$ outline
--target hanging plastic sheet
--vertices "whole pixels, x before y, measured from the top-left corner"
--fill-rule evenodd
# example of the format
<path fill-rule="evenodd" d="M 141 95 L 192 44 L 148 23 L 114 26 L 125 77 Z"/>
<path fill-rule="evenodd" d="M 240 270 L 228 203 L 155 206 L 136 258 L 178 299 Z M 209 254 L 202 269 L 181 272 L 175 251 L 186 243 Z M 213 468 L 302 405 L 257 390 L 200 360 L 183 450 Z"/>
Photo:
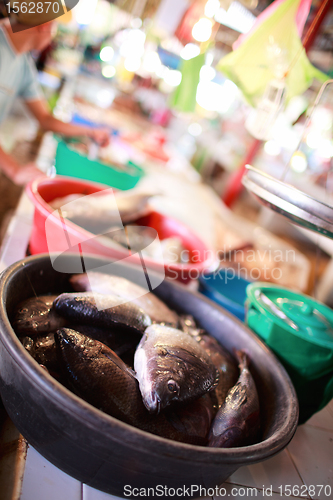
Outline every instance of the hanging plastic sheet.
<path fill-rule="evenodd" d="M 196 98 L 197 88 L 199 81 L 199 77 L 200 71 L 205 61 L 205 52 L 195 57 L 188 60 L 184 60 L 181 67 L 182 79 L 180 84 L 172 95 L 170 102 L 171 107 L 183 112 L 194 112 L 196 105 Z"/>
<path fill-rule="evenodd" d="M 314 77 L 323 82 L 329 77 L 312 65 L 308 59 L 299 36 L 304 25 L 309 6 L 308 0 L 278 0 L 267 9 L 259 16 L 255 25 L 249 34 L 241 36 L 235 45 L 236 49 L 220 60 L 217 68 L 240 88 L 248 102 L 255 107 L 270 82 L 277 79 L 284 80 L 286 87 L 286 103 L 293 96 L 302 94 L 312 83 Z"/>

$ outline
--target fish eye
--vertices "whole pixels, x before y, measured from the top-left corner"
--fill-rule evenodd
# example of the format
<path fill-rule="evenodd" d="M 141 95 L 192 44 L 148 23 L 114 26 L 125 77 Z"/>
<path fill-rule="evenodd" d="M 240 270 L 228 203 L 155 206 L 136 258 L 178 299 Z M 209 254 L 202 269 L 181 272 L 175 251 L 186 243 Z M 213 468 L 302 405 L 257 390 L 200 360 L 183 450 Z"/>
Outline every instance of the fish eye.
<path fill-rule="evenodd" d="M 175 381 L 171 380 L 169 380 L 167 386 L 168 390 L 172 393 L 174 393 L 178 394 L 179 392 L 179 386 Z"/>

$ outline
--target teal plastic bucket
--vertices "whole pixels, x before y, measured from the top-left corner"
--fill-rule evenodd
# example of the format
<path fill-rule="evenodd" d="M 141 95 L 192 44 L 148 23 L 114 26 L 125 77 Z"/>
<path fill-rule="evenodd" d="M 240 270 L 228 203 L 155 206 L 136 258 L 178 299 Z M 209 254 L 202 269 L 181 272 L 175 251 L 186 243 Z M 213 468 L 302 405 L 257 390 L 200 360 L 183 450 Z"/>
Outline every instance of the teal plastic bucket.
<path fill-rule="evenodd" d="M 55 168 L 58 175 L 68 176 L 92 181 L 110 186 L 120 190 L 127 190 L 135 187 L 144 174 L 144 170 L 137 165 L 129 161 L 124 167 L 124 170 L 120 170 L 116 166 L 112 166 L 98 161 L 91 160 L 87 157 L 70 148 L 66 143 L 60 141 L 57 148 L 55 162 Z"/>
<path fill-rule="evenodd" d="M 333 310 L 325 305 L 306 295 L 271 284 L 258 282 L 249 285 L 246 290 L 247 297 L 246 306 L 246 323 L 272 350 L 277 356 L 285 367 L 294 385 L 298 397 L 300 410 L 299 423 L 303 423 L 307 420 L 316 412 L 326 406 L 333 397 Z"/>

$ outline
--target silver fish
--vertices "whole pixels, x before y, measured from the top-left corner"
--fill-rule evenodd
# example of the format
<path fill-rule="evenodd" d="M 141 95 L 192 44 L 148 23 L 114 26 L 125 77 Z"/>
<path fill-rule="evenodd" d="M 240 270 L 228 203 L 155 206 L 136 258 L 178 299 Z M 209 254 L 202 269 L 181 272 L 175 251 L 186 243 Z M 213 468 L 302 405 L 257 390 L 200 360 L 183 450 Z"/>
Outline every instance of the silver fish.
<path fill-rule="evenodd" d="M 118 331 L 124 331 L 142 334 L 151 323 L 150 317 L 140 308 L 135 304 L 128 302 L 123 304 L 119 304 L 119 297 L 87 292 L 80 293 L 64 293 L 58 296 L 52 305 L 57 313 L 73 323 L 84 323 L 89 325 L 115 329 Z M 98 302 L 99 308 L 95 303 Z"/>
<path fill-rule="evenodd" d="M 57 198 L 51 202 L 51 206 L 55 209 L 61 209 L 63 217 L 64 217 L 83 228 L 95 234 L 99 234 L 131 222 L 149 213 L 151 209 L 148 202 L 153 195 L 149 193 L 126 193 L 124 192 L 110 193 L 110 189 L 87 196 L 78 195 L 73 200 L 73 195 L 62 198 Z"/>
<path fill-rule="evenodd" d="M 191 336 L 179 330 L 162 325 L 155 324 L 147 328 L 136 350 L 134 360 L 134 367 L 145 406 L 151 413 L 156 413 L 175 402 L 193 401 L 214 388 L 218 381 L 218 372 L 209 356 Z"/>
<path fill-rule="evenodd" d="M 254 380 L 248 368 L 248 360 L 247 355 L 243 352 L 237 352 L 241 373 L 235 386 L 231 388 L 225 400 L 214 419 L 210 432 L 208 445 L 211 447 L 221 447 L 226 448 L 244 446 L 249 445 L 254 443 L 258 437 L 260 425 L 260 416 L 259 399 Z"/>
<path fill-rule="evenodd" d="M 176 313 L 172 311 L 159 299 L 152 293 L 147 291 L 142 287 L 132 282 L 125 278 L 98 272 L 89 272 L 89 279 L 87 274 L 82 274 L 74 275 L 70 278 L 70 282 L 74 290 L 81 292 L 90 291 L 92 290 L 98 293 L 112 295 L 116 295 L 128 300 L 135 304 L 146 312 L 154 323 L 164 323 L 176 327 L 178 323 L 178 317 Z M 134 299 L 132 296 L 142 295 Z"/>
<path fill-rule="evenodd" d="M 14 329 L 18 335 L 36 335 L 53 332 L 57 329 L 66 325 L 67 321 L 62 317 L 56 313 L 52 306 L 56 296 L 50 295 L 46 296 L 32 297 L 20 303 L 13 319 L 13 325 Z"/>

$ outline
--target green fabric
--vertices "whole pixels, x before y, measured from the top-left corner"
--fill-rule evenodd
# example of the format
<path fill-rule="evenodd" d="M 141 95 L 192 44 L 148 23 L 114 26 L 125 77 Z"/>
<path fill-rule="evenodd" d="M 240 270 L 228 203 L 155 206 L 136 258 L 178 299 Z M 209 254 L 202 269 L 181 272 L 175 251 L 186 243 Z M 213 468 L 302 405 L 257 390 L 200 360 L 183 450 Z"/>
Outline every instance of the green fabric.
<path fill-rule="evenodd" d="M 199 76 L 201 68 L 204 64 L 205 60 L 205 53 L 203 53 L 189 60 L 184 60 L 181 67 L 182 79 L 180 84 L 171 97 L 169 105 L 173 108 L 183 112 L 194 112 L 196 105 L 196 98 L 197 88 L 199 81 Z"/>
<path fill-rule="evenodd" d="M 283 73 L 287 72 L 286 80 L 287 90 L 286 97 L 287 101 L 294 96 L 302 94 L 311 85 L 314 77 L 323 82 L 329 77 L 314 67 L 308 59 L 297 32 L 295 18 L 300 0 L 286 0 L 270 17 L 266 19 L 248 39 L 234 51 L 223 57 L 217 65 L 217 69 L 236 84 L 243 93 L 248 102 L 253 106 L 255 106 L 271 80 L 282 77 Z M 274 57 L 270 56 L 270 51 L 274 46 L 281 50 L 279 55 Z M 276 62 L 278 60 L 283 62 L 284 67 L 281 72 Z"/>

